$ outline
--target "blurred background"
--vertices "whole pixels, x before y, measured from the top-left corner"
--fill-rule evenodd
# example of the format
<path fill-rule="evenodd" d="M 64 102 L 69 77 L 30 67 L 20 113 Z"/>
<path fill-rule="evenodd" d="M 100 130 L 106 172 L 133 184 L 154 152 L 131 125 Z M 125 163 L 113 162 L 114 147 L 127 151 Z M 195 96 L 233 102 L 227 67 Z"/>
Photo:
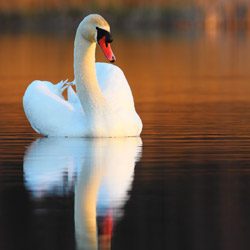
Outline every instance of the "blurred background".
<path fill-rule="evenodd" d="M 152 0 L 83 0 L 2 0 L 0 3 L 0 29 L 25 29 L 23 30 L 37 29 L 50 30 L 54 28 L 62 27 L 70 30 L 87 14 L 95 12 L 105 15 L 107 18 L 113 16 L 110 19 L 112 27 L 126 29 L 146 29 L 150 28 L 155 29 L 188 29 L 192 28 L 210 30 L 224 29 L 229 30 L 250 30 L 250 2 L 246 0 Z"/>

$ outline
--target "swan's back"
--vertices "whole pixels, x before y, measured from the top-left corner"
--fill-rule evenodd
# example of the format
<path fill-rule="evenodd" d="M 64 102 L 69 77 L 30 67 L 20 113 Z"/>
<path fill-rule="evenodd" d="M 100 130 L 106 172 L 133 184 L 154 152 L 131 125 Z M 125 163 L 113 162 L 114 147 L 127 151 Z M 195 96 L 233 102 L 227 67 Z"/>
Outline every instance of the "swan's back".
<path fill-rule="evenodd" d="M 40 134 L 47 136 L 90 137 L 95 136 L 91 126 L 88 122 L 78 97 L 71 87 L 68 88 L 68 100 L 65 100 L 62 94 L 62 84 L 60 83 L 55 85 L 49 82 L 36 80 L 29 85 L 23 98 L 23 104 L 26 115 L 33 129 Z M 132 93 L 128 83 L 121 69 L 113 65 L 105 63 L 96 63 L 96 68 L 98 83 L 102 93 L 112 110 L 113 115 L 125 122 L 132 121 L 138 128 L 136 133 L 139 134 L 141 130 L 141 121 L 135 110 Z M 137 135 L 132 132 L 130 136 Z M 126 130 L 131 131 L 129 127 Z M 107 136 L 104 131 L 104 136 Z"/>
<path fill-rule="evenodd" d="M 75 108 L 71 103 L 65 100 L 61 93 L 59 84 L 55 85 L 46 81 L 34 80 L 28 87 L 24 95 L 23 100 L 23 105 L 25 113 L 33 129 L 40 134 L 47 136 L 71 136 L 75 137 L 80 136 L 84 136 L 86 126 L 83 111 Z"/>
<path fill-rule="evenodd" d="M 128 83 L 125 76 L 120 68 L 114 65 L 106 63 L 96 63 L 96 70 L 98 82 L 102 93 L 106 100 L 109 104 L 115 111 L 128 112 L 134 111 L 134 103 L 132 93 Z"/>

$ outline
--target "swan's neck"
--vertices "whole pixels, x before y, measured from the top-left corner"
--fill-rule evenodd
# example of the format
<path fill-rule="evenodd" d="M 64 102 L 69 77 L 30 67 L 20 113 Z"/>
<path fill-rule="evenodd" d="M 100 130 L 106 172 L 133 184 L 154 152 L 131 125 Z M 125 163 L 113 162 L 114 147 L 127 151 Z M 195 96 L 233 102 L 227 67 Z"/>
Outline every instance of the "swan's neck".
<path fill-rule="evenodd" d="M 74 48 L 74 70 L 76 86 L 77 93 L 83 108 L 86 116 L 92 116 L 98 113 L 102 110 L 105 110 L 108 106 L 106 101 L 101 92 L 97 79 L 95 65 L 95 55 L 96 43 L 89 41 L 85 39 L 77 32 L 76 36 Z"/>

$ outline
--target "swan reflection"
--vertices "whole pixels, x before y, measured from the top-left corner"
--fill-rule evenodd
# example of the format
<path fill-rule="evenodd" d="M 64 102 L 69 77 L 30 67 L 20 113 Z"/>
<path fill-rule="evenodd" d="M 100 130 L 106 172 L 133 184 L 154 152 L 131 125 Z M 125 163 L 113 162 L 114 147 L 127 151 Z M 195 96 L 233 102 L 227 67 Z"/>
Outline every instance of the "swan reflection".
<path fill-rule="evenodd" d="M 67 192 L 75 191 L 75 232 L 77 245 L 77 249 L 108 249 L 110 246 L 113 224 L 122 214 L 122 209 L 128 198 L 128 190 L 130 189 L 133 178 L 135 163 L 140 158 L 142 142 L 140 138 L 134 138 L 104 138 L 87 139 L 79 138 L 41 138 L 32 143 L 27 150 L 24 159 L 24 175 L 26 188 L 31 191 L 34 198 L 39 198 L 50 194 L 63 195 Z"/>

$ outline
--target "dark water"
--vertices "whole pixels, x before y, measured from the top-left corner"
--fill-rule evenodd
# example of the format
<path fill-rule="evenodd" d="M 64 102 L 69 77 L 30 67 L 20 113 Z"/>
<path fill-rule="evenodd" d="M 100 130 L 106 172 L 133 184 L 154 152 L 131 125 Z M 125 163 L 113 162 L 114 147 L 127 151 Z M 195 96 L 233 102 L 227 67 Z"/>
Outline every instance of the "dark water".
<path fill-rule="evenodd" d="M 73 37 L 20 34 L 0 36 L 0 116 L 0 246 L 0 250 L 21 249 L 71 249 L 93 249 L 98 245 L 100 249 L 207 249 L 250 249 L 250 73 L 249 69 L 250 53 L 250 37 L 246 34 L 190 34 L 168 36 L 158 35 L 128 37 L 124 35 L 117 37 L 112 45 L 117 58 L 117 63 L 124 71 L 133 91 L 137 110 L 143 121 L 144 127 L 141 139 L 61 139 L 41 138 L 30 128 L 22 109 L 22 96 L 29 83 L 34 79 L 49 80 L 56 83 L 63 79 L 73 80 Z M 105 60 L 98 49 L 97 60 Z"/>

